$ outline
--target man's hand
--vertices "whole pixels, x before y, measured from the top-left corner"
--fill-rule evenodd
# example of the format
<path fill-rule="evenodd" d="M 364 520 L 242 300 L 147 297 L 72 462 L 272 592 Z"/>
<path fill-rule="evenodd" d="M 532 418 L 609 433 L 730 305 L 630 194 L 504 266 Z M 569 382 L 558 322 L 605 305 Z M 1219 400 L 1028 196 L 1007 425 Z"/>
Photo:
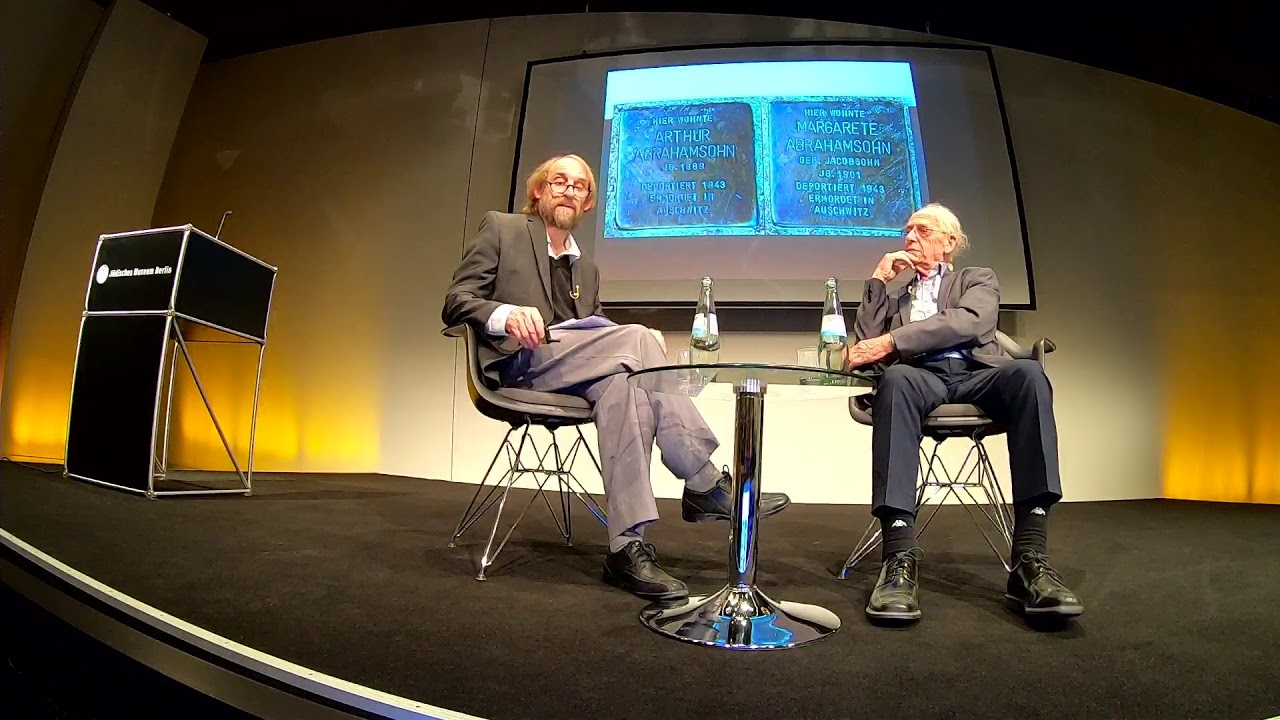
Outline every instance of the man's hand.
<path fill-rule="evenodd" d="M 528 349 L 534 349 L 542 343 L 545 336 L 545 325 L 539 310 L 534 307 L 517 307 L 511 311 L 506 320 L 505 329 L 508 336 L 515 338 L 522 347 Z"/>
<path fill-rule="evenodd" d="M 878 279 L 887 284 L 907 269 L 914 269 L 916 263 L 906 251 L 894 251 L 884 255 L 873 272 L 872 277 Z"/>
<path fill-rule="evenodd" d="M 648 330 L 654 337 L 658 342 L 661 347 L 664 354 L 666 353 L 667 349 L 665 343 L 664 337 L 660 331 L 652 328 L 647 328 Z"/>
<path fill-rule="evenodd" d="M 852 370 L 879 362 L 892 353 L 894 349 L 893 336 L 886 334 L 859 342 L 846 350 L 845 359 L 845 370 Z"/>

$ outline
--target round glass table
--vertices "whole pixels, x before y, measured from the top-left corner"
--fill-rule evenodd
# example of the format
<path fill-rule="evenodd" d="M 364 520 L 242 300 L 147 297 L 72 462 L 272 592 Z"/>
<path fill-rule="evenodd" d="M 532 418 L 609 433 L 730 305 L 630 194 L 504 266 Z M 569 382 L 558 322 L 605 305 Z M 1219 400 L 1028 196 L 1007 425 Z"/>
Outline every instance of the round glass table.
<path fill-rule="evenodd" d="M 798 647 L 821 639 L 839 630 L 840 620 L 833 612 L 819 606 L 771 599 L 756 586 L 757 546 L 764 400 L 768 386 L 776 386 L 775 396 L 802 398 L 830 398 L 851 394 L 855 389 L 873 387 L 873 375 L 800 366 L 747 363 L 718 363 L 714 364 L 658 366 L 630 373 L 629 380 L 634 387 L 651 392 L 698 396 L 731 386 L 735 403 L 733 491 L 735 499 L 729 536 L 727 584 L 712 595 L 691 596 L 678 604 L 653 603 L 641 611 L 641 622 L 659 634 L 692 643 L 732 649 L 759 650 Z"/>

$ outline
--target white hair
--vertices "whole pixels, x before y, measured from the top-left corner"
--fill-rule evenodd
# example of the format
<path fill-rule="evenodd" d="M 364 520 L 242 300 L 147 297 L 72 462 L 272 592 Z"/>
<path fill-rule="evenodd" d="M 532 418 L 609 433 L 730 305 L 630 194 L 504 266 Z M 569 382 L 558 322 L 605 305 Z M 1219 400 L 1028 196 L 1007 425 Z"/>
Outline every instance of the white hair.
<path fill-rule="evenodd" d="M 935 202 L 927 204 L 919 209 L 915 214 L 928 216 L 937 223 L 937 230 L 953 236 L 957 239 L 957 245 L 953 255 L 959 255 L 969 247 L 969 240 L 962 228 L 960 221 L 953 211 L 944 205 Z"/>

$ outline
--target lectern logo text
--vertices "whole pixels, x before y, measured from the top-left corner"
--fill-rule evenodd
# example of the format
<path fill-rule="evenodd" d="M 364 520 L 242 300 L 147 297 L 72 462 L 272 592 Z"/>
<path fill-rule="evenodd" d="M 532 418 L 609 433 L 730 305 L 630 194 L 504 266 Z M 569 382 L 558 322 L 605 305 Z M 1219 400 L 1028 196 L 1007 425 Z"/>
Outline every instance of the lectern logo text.
<path fill-rule="evenodd" d="M 161 266 L 138 268 L 116 269 L 111 269 L 105 264 L 98 268 L 95 278 L 98 284 L 103 284 L 109 278 L 133 277 L 163 275 L 170 275 L 174 272 L 172 266 Z"/>

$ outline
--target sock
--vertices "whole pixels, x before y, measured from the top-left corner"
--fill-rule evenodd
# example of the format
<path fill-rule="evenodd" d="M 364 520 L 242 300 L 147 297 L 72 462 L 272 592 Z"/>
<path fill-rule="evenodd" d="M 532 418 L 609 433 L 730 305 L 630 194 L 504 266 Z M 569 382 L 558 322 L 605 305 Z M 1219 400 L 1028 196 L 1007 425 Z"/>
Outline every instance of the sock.
<path fill-rule="evenodd" d="M 1016 562 L 1021 553 L 1026 550 L 1047 554 L 1047 521 L 1049 504 L 1034 500 L 1014 505 L 1014 527 L 1012 543 L 1012 561 Z"/>
<path fill-rule="evenodd" d="M 639 541 L 643 542 L 643 526 L 639 525 L 631 528 L 611 539 L 609 544 L 610 552 L 619 552 L 632 542 Z"/>
<path fill-rule="evenodd" d="M 716 468 L 709 459 L 698 472 L 692 477 L 685 481 L 686 487 L 690 492 L 701 494 L 707 493 L 714 489 L 719 482 L 722 476 L 722 471 Z"/>
<path fill-rule="evenodd" d="M 908 513 L 897 512 L 881 518 L 881 534 L 882 558 L 886 559 L 893 554 L 909 550 L 915 547 L 914 516 Z"/>

